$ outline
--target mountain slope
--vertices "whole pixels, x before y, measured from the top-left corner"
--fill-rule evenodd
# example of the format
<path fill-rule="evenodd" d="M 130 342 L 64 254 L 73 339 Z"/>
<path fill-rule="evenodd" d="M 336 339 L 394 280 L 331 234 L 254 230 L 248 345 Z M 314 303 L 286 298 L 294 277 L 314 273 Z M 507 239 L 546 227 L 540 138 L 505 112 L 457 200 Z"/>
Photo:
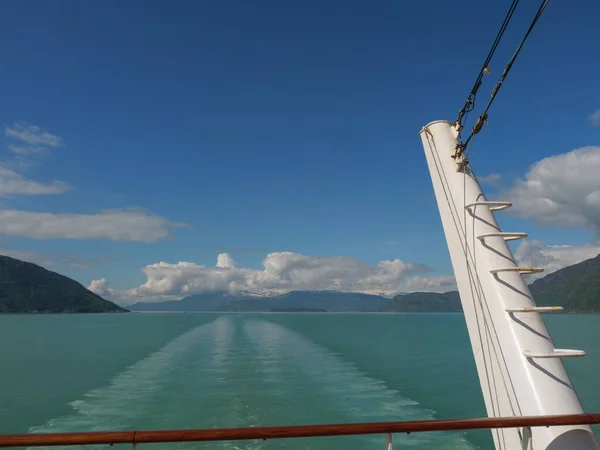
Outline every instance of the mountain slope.
<path fill-rule="evenodd" d="M 453 291 L 445 293 L 423 292 L 416 292 L 397 296 L 393 298 L 392 302 L 378 309 L 379 312 L 461 312 L 462 310 L 459 295 L 457 291 Z"/>
<path fill-rule="evenodd" d="M 533 282 L 529 287 L 537 306 L 563 306 L 567 312 L 600 312 L 600 254 L 596 257 L 561 269 Z M 378 311 L 393 312 L 457 312 L 462 311 L 457 290 L 444 293 L 436 293 L 418 292 L 396 296 L 390 304 L 383 307 Z"/>
<path fill-rule="evenodd" d="M 562 306 L 569 312 L 600 312 L 600 254 L 594 258 L 561 269 L 533 282 L 529 287 L 538 306 Z"/>
<path fill-rule="evenodd" d="M 126 312 L 126 310 L 104 299 L 88 290 L 79 283 L 67 277 L 45 269 L 37 265 L 0 255 L 0 313 L 50 312 L 55 313 L 67 312 L 74 313 L 109 312 Z"/>

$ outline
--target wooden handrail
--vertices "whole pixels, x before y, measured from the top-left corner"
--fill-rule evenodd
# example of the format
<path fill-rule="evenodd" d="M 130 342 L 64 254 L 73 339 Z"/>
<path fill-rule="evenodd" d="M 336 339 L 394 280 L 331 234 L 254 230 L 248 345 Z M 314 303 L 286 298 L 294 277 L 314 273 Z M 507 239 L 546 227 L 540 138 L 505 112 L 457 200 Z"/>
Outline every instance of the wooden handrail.
<path fill-rule="evenodd" d="M 571 425 L 587 425 L 600 423 L 600 413 L 586 414 L 518 417 L 486 418 L 443 420 L 410 421 L 291 426 L 182 430 L 162 430 L 68 433 L 0 435 L 0 447 L 18 447 L 72 445 L 89 445 L 102 444 L 188 442 L 197 441 L 249 440 L 373 434 L 443 431 L 527 427 Z"/>

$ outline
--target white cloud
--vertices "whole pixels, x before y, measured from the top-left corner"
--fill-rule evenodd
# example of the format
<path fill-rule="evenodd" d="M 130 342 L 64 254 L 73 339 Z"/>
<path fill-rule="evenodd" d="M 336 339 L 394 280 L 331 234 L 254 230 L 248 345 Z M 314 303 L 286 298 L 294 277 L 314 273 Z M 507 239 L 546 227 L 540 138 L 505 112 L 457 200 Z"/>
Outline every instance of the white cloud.
<path fill-rule="evenodd" d="M 262 270 L 238 267 L 230 254 L 224 253 L 218 255 L 216 266 L 207 266 L 189 262 L 168 263 L 160 262 L 145 266 L 142 270 L 147 280 L 135 288 L 120 290 L 109 288 L 107 279 L 93 280 L 90 284 L 90 290 L 125 304 L 140 301 L 157 301 L 167 299 L 178 299 L 188 295 L 213 291 L 226 291 L 233 292 L 246 291 L 259 294 L 279 293 L 294 290 L 330 290 L 391 295 L 401 292 L 427 291 L 434 292 L 445 292 L 457 289 L 453 275 L 442 275 L 428 276 L 423 274 L 429 270 L 422 265 L 408 264 L 397 259 L 382 261 L 372 266 L 354 258 L 338 256 L 328 257 L 314 257 L 291 252 L 274 252 L 267 255 L 262 263 Z M 546 268 L 542 276 L 562 268 L 596 256 L 600 251 L 600 242 L 577 246 L 565 246 L 549 245 L 533 240 L 526 240 L 515 250 L 515 258 L 523 265 Z"/>
<path fill-rule="evenodd" d="M 588 117 L 588 119 L 593 126 L 600 126 L 600 109 L 598 109 L 592 114 Z"/>
<path fill-rule="evenodd" d="M 442 275 L 440 276 L 435 276 L 429 277 L 417 276 L 408 278 L 404 284 L 404 291 L 409 292 L 445 292 L 457 290 L 457 287 L 455 279 L 453 275 Z"/>
<path fill-rule="evenodd" d="M 498 189 L 502 186 L 502 175 L 498 173 L 494 173 L 489 175 L 477 177 L 479 183 L 483 185 L 487 185 L 492 187 Z"/>
<path fill-rule="evenodd" d="M 267 255 L 262 263 L 263 269 L 239 268 L 230 255 L 225 253 L 218 255 L 216 266 L 206 266 L 188 262 L 171 263 L 161 262 L 146 266 L 142 270 L 147 279 L 141 286 L 126 290 L 106 290 L 106 280 L 96 280 L 92 282 L 94 288 L 118 297 L 123 302 L 150 301 L 168 298 L 178 298 L 197 293 L 213 291 L 247 291 L 261 293 L 285 292 L 292 290 L 332 290 L 384 294 L 390 295 L 404 291 L 409 287 L 413 290 L 444 291 L 456 288 L 452 276 L 417 277 L 413 275 L 428 271 L 424 266 L 404 263 L 398 259 L 380 262 L 374 266 L 362 262 L 354 258 L 338 256 L 330 257 L 315 257 L 289 252 L 275 252 Z"/>
<path fill-rule="evenodd" d="M 217 262 L 217 267 L 225 269 L 230 268 L 232 269 L 236 267 L 233 258 L 227 253 L 222 253 L 218 255 Z"/>
<path fill-rule="evenodd" d="M 600 147 L 583 147 L 567 153 L 547 158 L 535 163 L 523 179 L 517 179 L 510 190 L 503 194 L 514 203 L 513 212 L 522 217 L 535 219 L 539 224 L 563 227 L 588 227 L 600 234 Z"/>
<path fill-rule="evenodd" d="M 5 135 L 9 137 L 34 146 L 60 147 L 64 145 L 63 139 L 58 136 L 49 133 L 40 128 L 40 127 L 23 122 L 19 122 L 14 124 L 13 128 L 5 127 Z"/>
<path fill-rule="evenodd" d="M 150 214 L 143 211 L 129 210 L 106 210 L 96 214 L 66 214 L 33 212 L 5 209 L 0 209 L 0 233 L 13 236 L 18 236 L 41 239 L 107 239 L 119 241 L 153 242 L 170 237 L 170 228 L 184 226 L 183 224 L 172 222 L 163 217 Z"/>
<path fill-rule="evenodd" d="M 118 241 L 152 242 L 170 237 L 170 228 L 184 225 L 169 221 L 165 218 L 137 210 L 107 210 L 94 214 L 73 214 L 42 212 L 32 212 L 9 209 L 0 209 L 0 233 L 13 236 L 20 236 L 41 239 L 108 239 Z M 35 163 L 35 158 L 49 151 L 49 147 L 60 147 L 64 145 L 62 138 L 47 132 L 35 125 L 19 122 L 11 128 L 5 127 L 5 135 L 20 142 L 8 144 L 8 149 L 14 156 L 0 164 L 0 196 L 19 195 L 43 195 L 64 193 L 70 188 L 62 181 L 53 181 L 49 183 L 43 183 L 27 178 L 14 169 L 18 167 L 23 170 Z M 62 262 L 72 267 L 88 268 L 93 261 L 74 260 Z"/>
<path fill-rule="evenodd" d="M 89 290 L 94 293 L 101 296 L 106 294 L 108 291 L 108 283 L 106 279 L 102 278 L 98 280 L 92 280 L 87 288 Z"/>
<path fill-rule="evenodd" d="M 5 135 L 14 140 L 20 141 L 16 143 L 9 143 L 7 147 L 11 155 L 0 163 L 0 195 L 14 194 L 27 195 L 60 194 L 67 190 L 67 186 L 64 182 L 54 181 L 49 184 L 45 184 L 25 178 L 17 172 L 25 171 L 31 167 L 37 165 L 41 157 L 50 152 L 49 147 L 59 147 L 65 145 L 60 137 L 51 134 L 36 126 L 21 122 L 15 124 L 13 128 L 5 127 Z"/>
<path fill-rule="evenodd" d="M 540 278 L 560 269 L 583 261 L 597 256 L 600 252 L 600 242 L 594 242 L 582 245 L 569 246 L 567 245 L 546 245 L 542 242 L 528 239 L 522 242 L 515 251 L 515 258 L 520 265 L 532 267 L 539 267 L 546 270 L 542 273 L 530 276 L 529 280 L 536 278 Z"/>
<path fill-rule="evenodd" d="M 22 194 L 25 195 L 37 195 L 60 194 L 68 190 L 68 186 L 64 183 L 59 181 L 54 181 L 49 184 L 40 183 L 24 177 L 18 173 L 7 168 L 0 166 L 0 195 Z"/>
<path fill-rule="evenodd" d="M 44 147 L 36 146 L 18 145 L 10 144 L 8 146 L 8 150 L 13 153 L 20 156 L 39 155 L 47 153 L 48 150 Z"/>

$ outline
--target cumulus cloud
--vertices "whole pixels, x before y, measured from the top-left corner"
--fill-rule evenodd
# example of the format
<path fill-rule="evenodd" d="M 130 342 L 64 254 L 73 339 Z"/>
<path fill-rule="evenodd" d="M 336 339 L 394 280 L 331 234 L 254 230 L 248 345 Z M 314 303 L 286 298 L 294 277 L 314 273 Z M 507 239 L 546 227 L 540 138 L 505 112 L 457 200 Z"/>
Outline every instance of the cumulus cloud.
<path fill-rule="evenodd" d="M 600 126 L 600 109 L 598 109 L 592 114 L 588 117 L 588 119 L 593 126 Z"/>
<path fill-rule="evenodd" d="M 150 214 L 142 211 L 118 209 L 114 210 L 106 210 L 96 214 L 64 214 L 41 212 L 34 212 L 6 209 L 0 209 L 0 233 L 13 236 L 19 236 L 40 239 L 109 239 L 115 241 L 153 242 L 170 237 L 170 230 L 174 227 L 184 226 L 184 224 L 172 222 L 163 217 Z"/>
<path fill-rule="evenodd" d="M 106 279 L 93 280 L 88 288 L 92 291 L 125 304 L 141 301 L 157 301 L 167 299 L 178 299 L 188 295 L 214 291 L 247 292 L 262 294 L 272 294 L 298 290 L 330 290 L 391 295 L 401 292 L 427 291 L 434 292 L 445 292 L 457 289 L 453 275 L 428 275 L 429 269 L 421 264 L 407 264 L 398 259 L 382 261 L 372 266 L 354 258 L 341 256 L 323 257 L 314 257 L 291 252 L 272 252 L 263 259 L 261 269 L 240 268 L 228 253 L 218 255 L 216 264 L 212 267 L 189 262 L 168 263 L 160 262 L 145 266 L 142 270 L 146 277 L 146 282 L 134 288 L 121 290 L 110 288 Z M 542 241 L 524 240 L 515 251 L 515 257 L 520 264 L 545 268 L 546 272 L 541 276 L 596 256 L 600 253 L 600 242 L 576 246 L 545 245 Z"/>
<path fill-rule="evenodd" d="M 267 250 L 256 248 L 241 248 L 231 247 L 225 248 L 221 247 L 215 248 L 217 247 L 212 247 L 204 249 L 211 252 L 223 253 L 234 254 L 243 254 L 258 253 L 262 254 L 267 253 Z"/>
<path fill-rule="evenodd" d="M 236 267 L 235 263 L 233 259 L 229 254 L 225 253 L 222 253 L 218 255 L 217 262 L 216 266 L 223 269 L 227 269 L 229 268 L 233 269 Z"/>
<path fill-rule="evenodd" d="M 7 168 L 0 166 L 0 195 L 10 195 L 14 194 L 23 195 L 37 195 L 60 194 L 68 190 L 68 186 L 64 183 L 59 181 L 54 181 L 48 184 L 40 183 L 22 176 L 22 175 Z"/>
<path fill-rule="evenodd" d="M 108 283 L 106 279 L 102 278 L 97 280 L 92 280 L 87 288 L 89 290 L 94 293 L 101 296 L 106 294 L 108 291 Z"/>
<path fill-rule="evenodd" d="M 540 241 L 528 239 L 522 242 L 515 251 L 515 258 L 522 266 L 537 267 L 545 269 L 543 273 L 530 276 L 530 280 L 534 278 L 540 278 L 548 274 L 563 268 L 597 256 L 600 252 L 600 242 L 594 242 L 583 245 L 570 246 L 568 245 L 546 245 Z"/>
<path fill-rule="evenodd" d="M 215 266 L 198 265 L 192 262 L 182 262 L 174 263 L 160 262 L 146 266 L 141 270 L 146 276 L 146 282 L 132 289 L 107 291 L 112 295 L 118 296 L 123 302 L 148 301 L 169 298 L 180 298 L 187 295 L 213 291 L 245 291 L 265 293 L 284 292 L 294 290 L 336 290 L 341 291 L 386 294 L 390 295 L 404 291 L 409 287 L 413 290 L 428 290 L 432 291 L 449 290 L 455 287 L 453 277 L 447 276 L 418 277 L 414 276 L 429 271 L 424 265 L 407 264 L 398 259 L 380 262 L 375 265 L 370 265 L 351 257 L 336 256 L 330 257 L 314 257 L 291 252 L 274 252 L 267 255 L 262 263 L 263 269 L 239 268 L 230 255 L 225 253 L 219 255 Z M 106 280 L 94 280 L 93 288 L 99 290 L 106 287 Z"/>
<path fill-rule="evenodd" d="M 511 188 L 504 195 L 514 203 L 513 213 L 521 217 L 535 219 L 539 224 L 563 227 L 588 227 L 600 234 L 600 147 L 583 147 L 567 153 L 547 158 L 535 163 L 523 179 L 517 179 Z"/>
<path fill-rule="evenodd" d="M 19 122 L 14 124 L 13 128 L 5 127 L 5 134 L 6 136 L 33 146 L 52 147 L 62 147 L 64 144 L 63 140 L 58 136 L 49 133 L 37 126 L 29 124 L 25 122 Z"/>

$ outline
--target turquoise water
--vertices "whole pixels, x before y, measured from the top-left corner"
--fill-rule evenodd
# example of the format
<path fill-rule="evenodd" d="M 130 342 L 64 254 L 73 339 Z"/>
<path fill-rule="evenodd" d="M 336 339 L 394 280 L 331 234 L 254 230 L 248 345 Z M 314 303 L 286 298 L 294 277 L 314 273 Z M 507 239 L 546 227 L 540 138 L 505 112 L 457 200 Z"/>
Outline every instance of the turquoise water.
<path fill-rule="evenodd" d="M 88 315 L 0 315 L 0 387 L 0 433 L 235 427 L 468 417 L 485 416 L 484 408 L 463 317 L 455 314 L 160 314 Z M 588 357 L 565 362 L 587 411 L 600 411 L 600 347 L 600 315 L 566 315 L 546 318 L 557 346 L 586 349 Z M 190 443 L 143 446 L 152 448 L 307 449 L 384 449 L 384 436 L 364 436 L 201 444 Z M 492 448 L 488 431 L 473 432 L 431 433 L 394 436 L 395 448 L 460 449 Z"/>

